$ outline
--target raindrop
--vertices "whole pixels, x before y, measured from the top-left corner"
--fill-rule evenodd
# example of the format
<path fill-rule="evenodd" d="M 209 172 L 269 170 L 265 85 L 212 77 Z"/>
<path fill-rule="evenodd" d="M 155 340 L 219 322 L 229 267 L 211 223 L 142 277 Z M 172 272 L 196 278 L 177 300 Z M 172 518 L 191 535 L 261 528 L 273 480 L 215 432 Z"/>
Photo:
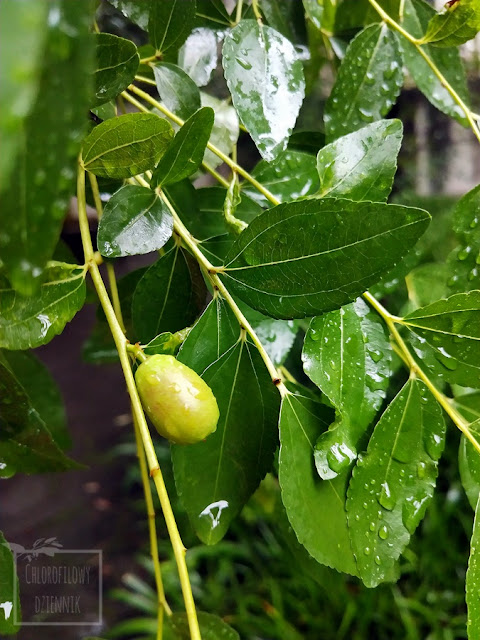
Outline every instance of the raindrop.
<path fill-rule="evenodd" d="M 388 529 L 386 525 L 382 525 L 379 530 L 378 533 L 379 537 L 383 540 L 385 540 L 388 538 L 389 534 L 389 533 Z"/>
<path fill-rule="evenodd" d="M 371 554 L 371 550 L 368 546 L 364 548 L 364 555 L 369 556 Z"/>
<path fill-rule="evenodd" d="M 381 559 L 379 555 L 376 555 L 374 559 L 374 560 L 377 565 L 380 565 L 381 563 Z"/>
<path fill-rule="evenodd" d="M 382 484 L 382 489 L 378 497 L 378 501 L 381 506 L 385 509 L 391 511 L 394 507 L 396 503 L 396 500 L 392 493 L 387 481 Z"/>
<path fill-rule="evenodd" d="M 428 432 L 425 436 L 424 441 L 425 448 L 429 456 L 434 460 L 438 460 L 443 449 L 443 440 L 441 436 L 432 432 Z"/>

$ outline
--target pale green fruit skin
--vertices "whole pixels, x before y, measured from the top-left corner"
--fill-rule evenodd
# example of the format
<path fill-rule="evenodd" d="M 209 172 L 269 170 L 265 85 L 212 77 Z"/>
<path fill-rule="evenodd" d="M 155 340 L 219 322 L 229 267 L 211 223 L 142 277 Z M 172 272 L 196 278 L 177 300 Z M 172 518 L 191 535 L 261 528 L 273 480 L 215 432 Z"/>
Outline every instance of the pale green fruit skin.
<path fill-rule="evenodd" d="M 203 440 L 216 430 L 219 414 L 217 402 L 211 389 L 196 372 L 169 355 L 153 355 L 139 366 L 135 375 L 137 388 L 145 411 L 160 435 L 177 444 L 192 444 Z"/>

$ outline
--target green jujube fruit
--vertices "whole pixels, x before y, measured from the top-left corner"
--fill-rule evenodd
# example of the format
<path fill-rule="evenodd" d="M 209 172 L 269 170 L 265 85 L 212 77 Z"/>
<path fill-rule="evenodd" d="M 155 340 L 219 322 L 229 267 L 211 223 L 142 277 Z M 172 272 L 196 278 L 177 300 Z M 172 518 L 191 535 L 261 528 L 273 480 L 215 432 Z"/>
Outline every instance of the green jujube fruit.
<path fill-rule="evenodd" d="M 177 444 L 191 444 L 201 441 L 216 430 L 219 415 L 219 411 L 216 399 L 211 389 L 197 373 L 170 355 L 153 355 L 139 366 L 135 375 L 137 388 L 145 411 L 160 435 Z"/>

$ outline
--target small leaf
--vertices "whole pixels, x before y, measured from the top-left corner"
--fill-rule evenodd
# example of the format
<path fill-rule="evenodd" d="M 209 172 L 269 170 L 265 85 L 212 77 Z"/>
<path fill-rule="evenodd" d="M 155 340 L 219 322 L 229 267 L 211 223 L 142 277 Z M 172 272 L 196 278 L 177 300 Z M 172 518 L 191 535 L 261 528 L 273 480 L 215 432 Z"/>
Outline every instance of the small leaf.
<path fill-rule="evenodd" d="M 449 273 L 449 269 L 447 265 L 443 263 L 428 263 L 422 265 L 411 271 L 405 277 L 405 281 L 407 286 L 409 299 L 416 308 L 428 305 L 448 295 L 447 290 L 447 281 Z"/>
<path fill-rule="evenodd" d="M 470 554 L 466 579 L 466 600 L 468 612 L 467 623 L 468 640 L 480 640 L 480 600 L 479 596 L 480 586 L 480 506 L 480 499 L 478 499 L 476 509 L 470 548 Z"/>
<path fill-rule="evenodd" d="M 479 0 L 458 0 L 451 4 L 447 3 L 446 8 L 441 12 L 433 16 L 428 23 L 427 31 L 422 39 L 423 43 L 432 43 L 440 47 L 453 47 L 458 46 L 474 38 L 477 33 L 480 29 L 480 4 Z"/>
<path fill-rule="evenodd" d="M 399 36 L 399 40 L 406 65 L 418 88 L 436 108 L 466 125 L 467 121 L 463 111 L 437 77 L 432 72 L 430 67 L 413 44 Z M 441 73 L 465 103 L 469 103 L 468 89 L 466 83 L 465 73 L 458 50 L 454 48 L 439 48 L 428 44 L 422 46 L 422 50 L 434 63 Z M 403 28 L 416 38 L 421 39 L 427 28 L 429 21 L 435 14 L 434 9 L 422 0 L 405 0 Z"/>
<path fill-rule="evenodd" d="M 277 445 L 277 427 L 279 404 L 279 396 L 256 348 L 244 340 L 240 340 L 205 370 L 202 377 L 211 388 L 218 402 L 220 414 L 217 430 L 203 442 L 189 446 L 172 445 L 172 453 L 177 491 L 186 509 L 193 527 L 202 541 L 211 545 L 222 539 L 232 521 L 253 493 L 264 476 L 271 468 L 275 449 Z"/>
<path fill-rule="evenodd" d="M 230 155 L 238 140 L 240 130 L 238 117 L 234 107 L 226 101 L 218 99 L 202 92 L 201 97 L 202 106 L 214 108 L 215 118 L 210 139 L 211 144 L 215 146 L 226 155 Z M 204 157 L 204 161 L 214 168 L 222 164 L 222 160 L 211 151 L 207 149 Z"/>
<path fill-rule="evenodd" d="M 100 253 L 105 257 L 112 258 L 130 255 L 145 254 L 159 249 L 164 246 L 171 236 L 173 229 L 173 219 L 164 202 L 152 191 L 143 187 L 132 185 L 126 185 L 114 194 L 107 203 L 99 224 L 97 242 Z"/>
<path fill-rule="evenodd" d="M 200 94 L 198 89 L 193 81 L 179 66 L 169 63 L 162 62 L 153 66 L 153 71 L 158 92 L 163 103 L 166 107 L 181 119 L 186 120 L 196 112 L 201 107 Z"/>
<path fill-rule="evenodd" d="M 355 203 L 348 200 L 324 199 L 283 204 L 268 210 L 256 218 L 238 238 L 227 256 L 225 269 L 222 273 L 232 291 L 251 306 L 270 316 L 287 319 L 311 316 L 335 309 L 353 300 L 373 284 L 411 248 L 428 225 L 429 215 L 422 210 L 379 203 Z"/>
<path fill-rule="evenodd" d="M 0 306 L 2 310 L 0 317 L 0 347 L 15 350 L 22 350 L 48 343 L 54 336 L 62 332 L 63 328 L 83 305 L 86 293 L 85 278 L 85 271 L 76 265 L 64 265 L 59 262 L 59 266 L 50 266 L 44 271 L 43 280 L 39 293 L 32 297 L 23 297 L 16 293 L 12 288 L 4 287 L 0 289 Z"/>
<path fill-rule="evenodd" d="M 360 576 L 366 587 L 374 587 L 386 580 L 391 580 L 395 564 L 424 515 L 434 490 L 437 473 L 438 461 L 444 447 L 445 427 L 440 407 L 422 382 L 411 378 L 391 403 L 377 424 L 370 440 L 366 454 L 359 458 L 349 485 L 347 507 L 350 538 Z"/>
<path fill-rule="evenodd" d="M 273 162 L 260 161 L 252 171 L 252 175 L 275 196 L 282 202 L 295 200 L 315 193 L 319 187 L 319 182 L 315 159 L 312 155 L 297 151 L 286 150 L 280 153 Z M 244 183 L 242 191 L 263 206 L 270 207 L 271 203 L 257 190 L 251 187 L 248 183 Z"/>
<path fill-rule="evenodd" d="M 242 20 L 225 38 L 223 49 L 223 65 L 226 79 L 237 113 L 250 134 L 263 158 L 268 161 L 273 160 L 280 152 L 285 150 L 304 97 L 305 86 L 302 65 L 292 44 L 279 33 L 270 27 L 258 24 L 255 20 Z"/>
<path fill-rule="evenodd" d="M 0 530 L 0 604 L 2 605 L 0 609 L 0 632 L 4 635 L 8 636 L 19 632 L 21 623 L 21 606 L 19 596 L 18 581 L 16 578 L 16 569 L 13 555 L 8 544 L 2 532 Z"/>
<path fill-rule="evenodd" d="M 197 610 L 197 615 L 200 629 L 202 636 L 202 640 L 240 640 L 240 636 L 226 623 L 222 619 L 215 615 Z M 175 640 L 190 640 L 191 637 L 190 632 L 188 618 L 186 613 L 174 613 L 168 620 L 167 624 L 171 627 L 175 634 Z"/>
<path fill-rule="evenodd" d="M 472 509 L 475 510 L 480 494 L 480 455 L 471 442 L 464 436 L 462 436 L 459 449 L 459 468 L 462 484 Z M 455 403 L 463 415 L 472 412 L 471 404 L 474 404 L 475 415 L 480 416 L 480 393 L 473 393 L 456 399 Z M 476 417 L 478 418 L 468 426 L 469 430 L 475 439 L 480 443 L 480 417 Z M 470 405 L 466 411 L 463 403 L 467 403 Z"/>
<path fill-rule="evenodd" d="M 446 380 L 460 384 L 474 386 L 480 382 L 480 291 L 472 291 L 464 294 L 456 294 L 446 299 L 439 300 L 425 307 L 420 308 L 406 316 L 402 322 L 411 330 L 435 349 L 437 357 L 450 374 L 445 376 Z M 463 365 L 471 366 L 476 372 L 475 377 L 469 381 L 463 378 Z"/>
<path fill-rule="evenodd" d="M 315 442 L 321 433 L 325 431 L 333 419 L 333 411 L 324 405 L 301 396 L 290 394 L 282 400 L 280 419 L 279 481 L 282 491 L 282 499 L 288 518 L 299 541 L 318 562 L 346 573 L 356 575 L 355 561 L 349 543 L 345 508 L 347 475 L 343 474 L 332 480 L 325 481 L 320 479 L 315 468 L 313 455 Z"/>
<path fill-rule="evenodd" d="M 218 50 L 218 38 L 216 33 L 212 29 L 201 27 L 193 30 L 180 50 L 178 57 L 179 65 L 199 88 L 208 84 L 214 71 L 217 66 Z"/>
<path fill-rule="evenodd" d="M 205 285 L 196 262 L 185 252 L 176 245 L 150 267 L 139 281 L 134 294 L 132 304 L 132 314 L 134 327 L 139 338 L 142 342 L 147 342 L 162 332 L 175 332 L 190 325 L 198 315 L 204 303 L 206 291 Z"/>
<path fill-rule="evenodd" d="M 327 137 L 330 141 L 357 130 L 370 123 L 385 117 L 395 102 L 403 83 L 402 58 L 395 34 L 384 24 L 372 24 L 363 29 L 350 43 L 342 63 L 334 86 L 325 106 L 325 125 Z"/>
<path fill-rule="evenodd" d="M 375 122 L 340 138 L 320 150 L 317 157 L 317 166 L 320 179 L 320 188 L 318 196 L 327 196 L 345 197 L 357 201 L 367 200 L 379 202 L 385 202 L 390 194 L 397 165 L 397 159 L 402 139 L 403 127 L 401 121 L 393 119 Z"/>
<path fill-rule="evenodd" d="M 315 461 L 320 477 L 327 480 L 348 469 L 363 444 L 363 437 L 385 398 L 391 372 L 391 348 L 381 323 L 361 298 L 351 304 L 313 319 L 306 334 L 302 357 L 305 372 L 329 399 L 338 412 L 337 419 L 330 429 L 321 435 L 315 446 Z"/>
<path fill-rule="evenodd" d="M 95 85 L 95 98 L 93 106 L 98 106 L 115 98 L 133 82 L 140 60 L 135 44 L 131 41 L 108 33 L 99 33 L 94 35 L 96 47 L 96 66 L 94 79 Z"/>
<path fill-rule="evenodd" d="M 182 180 L 192 175 L 199 167 L 203 160 L 204 152 L 210 136 L 214 120 L 214 111 L 208 107 L 204 107 L 190 117 L 177 133 L 173 141 L 155 169 L 150 183 L 152 188 L 171 184 Z"/>
<path fill-rule="evenodd" d="M 178 50 L 189 34 L 193 26 L 196 12 L 196 0 L 190 0 L 186 2 L 183 0 L 161 0 L 161 2 L 152 2 L 151 5 L 148 26 L 148 30 L 151 42 L 158 52 L 164 53 L 169 50 Z"/>
<path fill-rule="evenodd" d="M 126 178 L 137 175 L 155 166 L 165 152 L 173 137 L 173 131 L 171 125 L 164 119 L 153 114 L 139 113 L 133 113 L 124 115 L 105 121 L 97 126 L 84 141 L 82 152 L 82 157 L 85 168 L 97 176 L 115 178 Z"/>
<path fill-rule="evenodd" d="M 450 269 L 451 275 L 448 284 L 452 292 L 463 292 L 473 289 L 480 289 L 480 185 L 469 192 L 459 200 L 452 214 L 452 226 L 458 241 L 458 245 L 447 258 L 447 263 Z"/>

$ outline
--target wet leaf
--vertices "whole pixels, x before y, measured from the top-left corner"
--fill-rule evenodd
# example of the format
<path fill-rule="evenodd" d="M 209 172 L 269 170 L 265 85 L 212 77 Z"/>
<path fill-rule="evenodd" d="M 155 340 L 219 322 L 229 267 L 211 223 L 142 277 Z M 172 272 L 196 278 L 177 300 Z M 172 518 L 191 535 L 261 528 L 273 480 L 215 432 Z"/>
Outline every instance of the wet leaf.
<path fill-rule="evenodd" d="M 148 26 L 148 22 L 151 0 L 109 0 L 109 2 L 125 16 L 142 29 L 147 30 Z"/>
<path fill-rule="evenodd" d="M 318 29 L 322 29 L 328 32 L 332 32 L 334 29 L 335 18 L 337 6 L 336 0 L 303 0 L 304 9 L 307 16 Z"/>
<path fill-rule="evenodd" d="M 261 10 L 265 17 L 268 24 L 273 28 L 284 36 L 294 44 L 304 44 L 307 38 L 306 33 L 304 12 L 302 3 L 296 0 L 262 0 L 261 6 Z"/>
<path fill-rule="evenodd" d="M 356 575 L 355 560 L 350 550 L 345 509 L 346 491 L 348 475 L 344 474 L 332 480 L 322 481 L 316 471 L 313 454 L 314 445 L 320 434 L 326 430 L 334 418 L 334 412 L 324 405 L 302 396 L 290 394 L 283 399 L 280 417 L 280 429 L 279 478 L 282 494 L 282 499 L 288 518 L 299 541 L 318 562 L 344 572 Z"/>
<path fill-rule="evenodd" d="M 218 41 L 217 34 L 211 29 L 201 27 L 193 30 L 180 50 L 178 59 L 179 65 L 198 87 L 202 87 L 208 84 L 215 69 L 216 69 L 218 60 Z"/>
<path fill-rule="evenodd" d="M 155 169 L 150 183 L 152 188 L 178 182 L 190 176 L 197 171 L 203 160 L 204 152 L 210 136 L 214 120 L 214 111 L 208 107 L 204 107 L 191 116 L 179 130 L 170 146 Z"/>
<path fill-rule="evenodd" d="M 0 306 L 2 310 L 0 317 L 0 347 L 15 350 L 22 350 L 48 343 L 54 336 L 62 332 L 63 328 L 83 305 L 86 293 L 85 278 L 85 271 L 76 265 L 60 264 L 48 267 L 44 272 L 39 293 L 32 297 L 24 297 L 15 292 L 12 288 L 4 287 L 0 289 Z"/>
<path fill-rule="evenodd" d="M 351 304 L 313 319 L 306 336 L 302 356 L 304 371 L 329 399 L 337 411 L 337 419 L 327 432 L 322 433 L 315 446 L 315 461 L 320 477 L 326 480 L 331 479 L 349 468 L 363 445 L 365 433 L 385 398 L 391 372 L 391 348 L 383 327 L 376 314 L 360 298 Z"/>
<path fill-rule="evenodd" d="M 163 0 L 160 2 L 151 2 L 148 26 L 150 41 L 157 51 L 163 53 L 170 50 L 178 50 L 189 34 L 193 26 L 195 20 L 196 6 L 196 0 L 190 0 L 186 2 L 183 0 Z"/>
<path fill-rule="evenodd" d="M 216 431 L 203 442 L 188 446 L 172 445 L 172 453 L 177 491 L 186 509 L 193 527 L 202 541 L 208 544 L 215 544 L 224 536 L 233 518 L 237 515 L 272 465 L 274 452 L 277 445 L 277 427 L 279 404 L 279 395 L 256 348 L 245 341 L 239 341 L 205 370 L 202 377 L 212 389 L 217 400 L 220 412 L 220 417 Z"/>
<path fill-rule="evenodd" d="M 92 106 L 98 106 L 115 98 L 133 82 L 140 60 L 135 44 L 131 41 L 111 34 L 103 33 L 98 33 L 93 35 L 96 48 L 96 63 L 94 80 L 95 88 L 95 98 Z"/>
<path fill-rule="evenodd" d="M 165 355 L 174 355 L 181 343 L 181 339 L 177 332 L 175 335 L 169 332 L 164 332 L 157 336 L 143 347 L 144 352 L 148 355 L 164 354 Z"/>
<path fill-rule="evenodd" d="M 462 484 L 472 509 L 475 510 L 480 494 L 480 454 L 466 437 L 462 436 L 459 449 L 459 468 Z M 469 430 L 475 439 L 480 443 L 480 393 L 473 393 L 456 399 L 455 404 L 462 414 L 467 417 L 474 412 L 476 417 L 473 422 L 469 426 Z M 467 403 L 468 407 L 464 407 Z"/>
<path fill-rule="evenodd" d="M 447 260 L 451 275 L 448 284 L 452 292 L 463 292 L 473 289 L 480 289 L 480 185 L 469 192 L 459 200 L 452 214 L 452 226 L 458 241 L 458 246 L 452 251 Z"/>
<path fill-rule="evenodd" d="M 214 108 L 215 118 L 210 139 L 211 143 L 226 155 L 230 155 L 239 137 L 239 122 L 237 114 L 234 108 L 226 101 L 208 95 L 202 92 L 201 97 L 202 106 Z M 204 161 L 214 168 L 222 164 L 222 160 L 210 150 L 205 151 Z"/>
<path fill-rule="evenodd" d="M 466 600 L 468 612 L 467 625 L 468 640 L 478 640 L 480 637 L 480 600 L 479 596 L 480 586 L 480 559 L 479 555 L 480 551 L 480 498 L 477 503 L 470 548 L 470 554 L 466 579 Z"/>
<path fill-rule="evenodd" d="M 359 458 L 349 485 L 347 507 L 350 538 L 360 576 L 366 587 L 374 587 L 382 582 L 391 580 L 395 564 L 424 515 L 434 490 L 437 473 L 438 460 L 444 448 L 445 428 L 441 408 L 422 382 L 411 378 L 391 403 L 377 424 L 370 440 L 366 454 Z"/>
<path fill-rule="evenodd" d="M 207 26 L 213 29 L 223 29 L 231 26 L 231 19 L 222 0 L 197 0 L 196 15 L 196 24 L 203 26 Z"/>
<path fill-rule="evenodd" d="M 350 43 L 342 63 L 334 86 L 325 106 L 325 126 L 328 140 L 333 140 L 363 127 L 367 124 L 384 118 L 394 104 L 403 84 L 402 58 L 395 34 L 390 31 L 386 25 L 372 24 L 363 29 Z"/>
<path fill-rule="evenodd" d="M 251 306 L 272 317 L 288 319 L 317 315 L 340 307 L 354 299 L 372 285 L 410 249 L 428 225 L 429 215 L 422 210 L 379 203 L 357 203 L 347 200 L 325 198 L 317 200 L 286 203 L 268 210 L 256 218 L 239 237 L 229 252 L 222 276 L 230 289 Z"/>
<path fill-rule="evenodd" d="M 319 196 L 345 197 L 357 201 L 367 200 L 379 202 L 386 201 L 391 191 L 397 166 L 397 158 L 402 141 L 403 125 L 398 119 L 375 122 L 340 138 L 320 150 L 317 157 L 317 165 L 320 182 Z"/>
<path fill-rule="evenodd" d="M 130 255 L 145 254 L 159 249 L 164 246 L 171 236 L 173 228 L 173 219 L 165 203 L 151 190 L 143 187 L 132 185 L 126 185 L 114 194 L 105 205 L 104 212 L 99 224 L 97 242 L 100 253 L 107 258 L 112 258 Z"/>
<path fill-rule="evenodd" d="M 428 305 L 448 295 L 447 290 L 447 282 L 449 273 L 449 269 L 447 265 L 443 263 L 426 263 L 412 270 L 405 277 L 405 281 L 407 286 L 409 299 L 416 308 Z"/>
<path fill-rule="evenodd" d="M 198 89 L 193 81 L 179 66 L 169 63 L 164 62 L 153 65 L 153 70 L 157 89 L 163 104 L 171 111 L 180 118 L 186 120 L 196 112 L 201 107 L 200 94 Z"/>
<path fill-rule="evenodd" d="M 477 33 L 480 29 L 480 4 L 479 0 L 462 0 L 453 3 L 451 6 L 446 5 L 443 11 L 435 15 L 429 20 L 427 30 L 424 37 L 422 38 L 422 42 L 431 43 L 441 47 L 453 47 L 458 46 L 474 38 Z"/>
<path fill-rule="evenodd" d="M 16 569 L 13 555 L 2 532 L 0 530 L 0 602 L 3 606 L 0 610 L 0 633 L 7 635 L 16 634 L 20 631 L 21 617 L 21 607 L 18 588 L 18 580 L 15 579 Z M 16 620 L 17 624 L 13 621 Z"/>
<path fill-rule="evenodd" d="M 223 64 L 225 75 L 235 108 L 241 120 L 252 137 L 260 153 L 265 160 L 272 161 L 280 152 L 285 150 L 303 100 L 305 87 L 302 65 L 292 44 L 279 33 L 270 27 L 261 25 L 253 20 L 243 20 L 226 36 L 223 48 Z"/>
<path fill-rule="evenodd" d="M 202 636 L 202 640 L 240 640 L 239 635 L 226 623 L 222 619 L 215 615 L 197 610 L 197 615 L 200 629 Z M 168 620 L 168 624 L 172 629 L 175 634 L 175 640 L 190 640 L 190 633 L 187 615 L 186 613 L 174 613 Z"/>
<path fill-rule="evenodd" d="M 132 307 L 133 324 L 138 337 L 143 342 L 147 342 L 162 332 L 175 332 L 190 325 L 198 315 L 205 301 L 206 291 L 204 282 L 197 263 L 185 252 L 176 246 L 164 255 L 147 270 L 138 283 L 133 296 Z"/>
<path fill-rule="evenodd" d="M 153 114 L 139 113 L 133 113 L 120 116 L 103 122 L 93 129 L 84 142 L 82 152 L 83 163 L 86 169 L 98 176 L 113 178 L 126 178 L 140 174 L 149 169 L 153 169 L 167 149 L 173 137 L 173 130 L 170 124 L 164 119 Z"/>

